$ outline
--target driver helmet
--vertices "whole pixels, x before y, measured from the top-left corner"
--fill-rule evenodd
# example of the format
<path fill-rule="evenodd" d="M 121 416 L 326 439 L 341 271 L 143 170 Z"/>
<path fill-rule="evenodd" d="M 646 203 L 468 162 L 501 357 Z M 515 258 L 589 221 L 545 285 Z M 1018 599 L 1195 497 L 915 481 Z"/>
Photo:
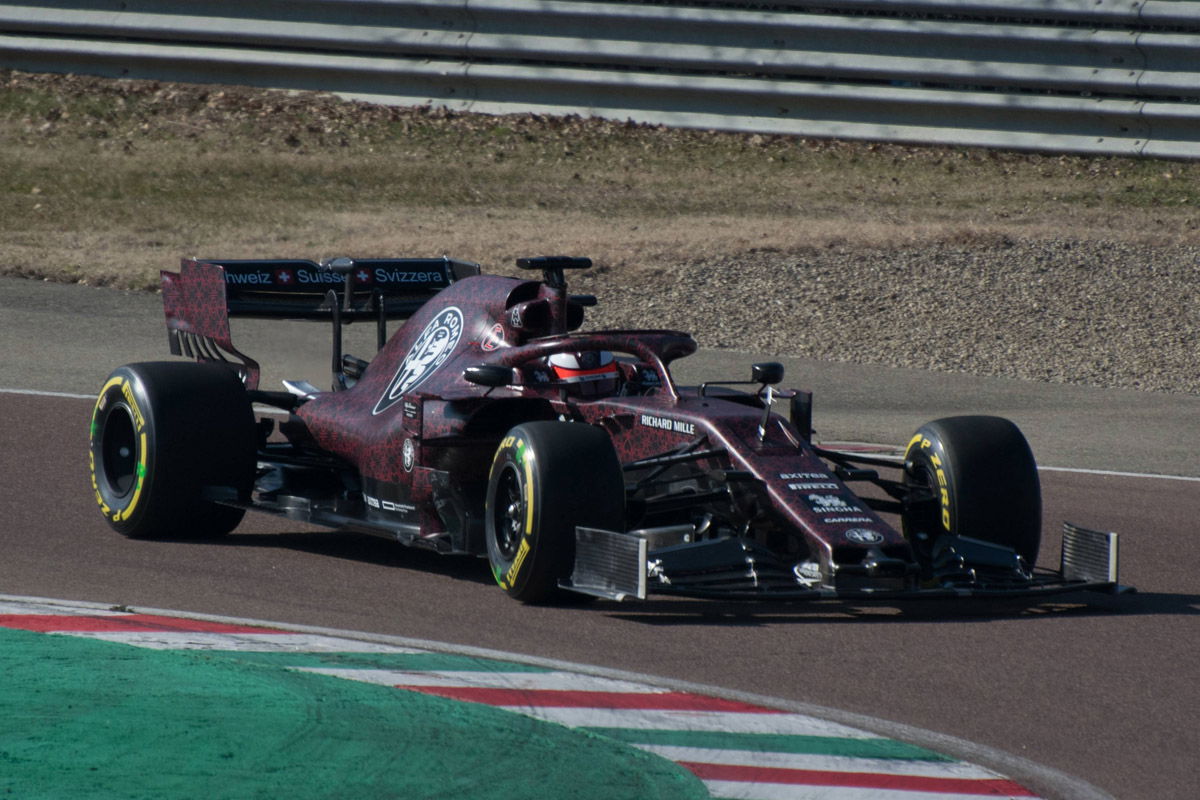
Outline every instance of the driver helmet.
<path fill-rule="evenodd" d="M 583 396 L 597 396 L 615 393 L 619 387 L 620 371 L 612 353 L 608 351 L 585 351 L 577 352 L 558 353 L 550 356 L 547 362 L 557 382 L 566 384 L 573 393 Z"/>

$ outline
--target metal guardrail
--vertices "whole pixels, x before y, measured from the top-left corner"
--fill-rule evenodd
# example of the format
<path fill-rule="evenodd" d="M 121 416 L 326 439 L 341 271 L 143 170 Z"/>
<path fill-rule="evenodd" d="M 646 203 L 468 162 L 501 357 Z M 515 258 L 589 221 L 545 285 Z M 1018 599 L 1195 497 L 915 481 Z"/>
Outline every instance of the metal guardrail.
<path fill-rule="evenodd" d="M 0 65 L 15 69 L 323 91 L 388 104 L 428 104 L 469 111 L 580 114 L 676 126 L 809 136 L 1181 158 L 1200 158 L 1200 3 L 1187 0 L 822 0 L 817 11 L 801 0 L 777 0 L 773 3 L 599 2 L 572 0 L 273 0 L 251 3 L 210 0 L 51 0 L 34 5 L 0 3 Z"/>

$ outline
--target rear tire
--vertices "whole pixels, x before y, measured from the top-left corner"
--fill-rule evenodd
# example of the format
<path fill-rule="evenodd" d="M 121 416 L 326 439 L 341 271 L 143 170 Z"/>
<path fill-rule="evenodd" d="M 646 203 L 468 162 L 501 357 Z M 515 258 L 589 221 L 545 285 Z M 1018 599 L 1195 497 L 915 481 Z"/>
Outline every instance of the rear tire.
<path fill-rule="evenodd" d="M 921 426 L 909 443 L 905 456 L 905 481 L 914 493 L 932 492 L 936 501 L 907 508 L 902 518 L 904 532 L 921 559 L 940 533 L 974 538 L 1009 547 L 1023 557 L 1030 569 L 1036 564 L 1041 538 L 1041 493 L 1037 467 L 1027 441 L 1015 424 L 1003 418 L 986 416 L 963 416 L 939 419 Z"/>
<path fill-rule="evenodd" d="M 486 538 L 490 564 L 497 583 L 511 596 L 528 604 L 564 597 L 557 584 L 573 570 L 576 525 L 623 531 L 624 519 L 624 483 L 620 465 L 610 439 L 603 430 L 586 424 L 551 421 L 523 423 L 510 430 L 497 449 L 489 477 L 486 507 Z"/>
<path fill-rule="evenodd" d="M 256 465 L 256 426 L 250 402 L 238 375 L 223 365 L 181 362 L 150 362 L 121 366 L 112 373 L 101 390 L 93 412 L 90 430 L 90 469 L 96 500 L 109 525 L 129 538 L 205 538 L 223 535 L 235 528 L 244 515 L 244 510 L 207 501 L 201 493 L 206 486 L 231 487 L 241 499 L 249 496 Z"/>

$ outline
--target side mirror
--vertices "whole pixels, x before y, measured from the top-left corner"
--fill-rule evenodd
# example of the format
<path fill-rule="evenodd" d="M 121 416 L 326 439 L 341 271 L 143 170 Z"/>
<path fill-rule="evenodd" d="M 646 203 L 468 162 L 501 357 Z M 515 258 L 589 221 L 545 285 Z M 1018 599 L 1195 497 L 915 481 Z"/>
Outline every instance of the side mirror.
<path fill-rule="evenodd" d="M 784 375 L 784 368 L 782 364 L 777 362 L 764 362 L 752 364 L 752 381 L 756 383 L 767 384 L 776 384 L 782 382 Z"/>
<path fill-rule="evenodd" d="M 514 381 L 512 368 L 499 365 L 477 365 L 466 368 L 463 373 L 464 380 L 473 384 L 495 388 L 511 385 Z"/>

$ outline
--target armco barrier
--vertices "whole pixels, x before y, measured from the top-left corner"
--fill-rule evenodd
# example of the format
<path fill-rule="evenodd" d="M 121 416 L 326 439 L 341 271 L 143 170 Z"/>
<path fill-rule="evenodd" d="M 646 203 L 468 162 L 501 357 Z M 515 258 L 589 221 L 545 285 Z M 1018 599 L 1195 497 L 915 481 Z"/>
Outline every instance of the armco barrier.
<path fill-rule="evenodd" d="M 814 136 L 1184 158 L 1200 158 L 1200 1 L 1155 0 L 825 0 L 814 7 L 794 0 L 769 3 L 601 2 L 558 0 L 311 0 L 244 3 L 225 0 L 54 0 L 34 5 L 0 3 L 0 65 L 16 69 L 318 90 L 391 104 L 426 104 L 493 113 L 525 111 L 588 115 L 680 126 Z"/>

